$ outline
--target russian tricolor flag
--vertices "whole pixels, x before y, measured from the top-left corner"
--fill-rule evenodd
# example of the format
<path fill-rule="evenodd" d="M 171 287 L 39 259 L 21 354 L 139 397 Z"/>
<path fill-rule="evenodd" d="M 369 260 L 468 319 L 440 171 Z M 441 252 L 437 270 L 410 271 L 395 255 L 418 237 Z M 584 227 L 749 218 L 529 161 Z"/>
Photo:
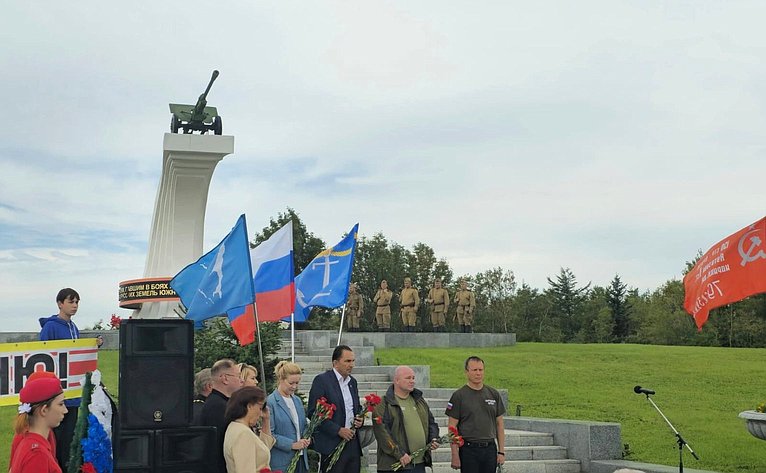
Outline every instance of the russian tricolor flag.
<path fill-rule="evenodd" d="M 255 301 L 259 322 L 277 321 L 292 314 L 294 309 L 295 297 L 293 251 L 293 226 L 291 221 L 266 240 L 250 251 L 251 262 L 254 279 Z M 242 346 L 255 342 L 255 317 L 253 306 L 249 305 L 228 312 L 230 323 Z"/>

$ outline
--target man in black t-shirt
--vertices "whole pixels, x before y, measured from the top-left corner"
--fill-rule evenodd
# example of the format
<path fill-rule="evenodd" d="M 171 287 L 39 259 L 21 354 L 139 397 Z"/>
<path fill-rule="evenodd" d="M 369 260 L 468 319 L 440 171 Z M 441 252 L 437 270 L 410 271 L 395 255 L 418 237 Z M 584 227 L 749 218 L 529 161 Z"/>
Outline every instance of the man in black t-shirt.
<path fill-rule="evenodd" d="M 453 469 L 459 469 L 464 473 L 495 473 L 498 465 L 502 465 L 505 460 L 504 448 L 505 444 L 503 415 L 505 414 L 505 407 L 497 390 L 484 384 L 484 361 L 476 356 L 470 356 L 464 364 L 468 383 L 453 393 L 447 405 L 445 413 L 448 417 L 448 425 L 456 428 L 465 441 L 462 447 L 452 444 L 451 465 Z"/>

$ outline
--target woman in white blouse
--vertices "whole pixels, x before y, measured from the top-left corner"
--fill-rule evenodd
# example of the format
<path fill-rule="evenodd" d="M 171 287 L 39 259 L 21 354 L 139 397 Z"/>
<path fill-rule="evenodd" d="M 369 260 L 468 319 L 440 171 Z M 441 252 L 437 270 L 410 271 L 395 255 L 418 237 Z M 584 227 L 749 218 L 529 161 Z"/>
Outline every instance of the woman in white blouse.
<path fill-rule="evenodd" d="M 261 387 L 244 387 L 233 393 L 227 404 L 225 418 L 228 426 L 225 434 L 223 447 L 227 473 L 253 473 L 269 467 L 271 455 L 270 450 L 275 441 L 270 432 L 269 409 L 265 407 L 266 397 L 265 391 Z M 253 432 L 253 428 L 260 419 L 263 427 L 259 437 Z"/>
<path fill-rule="evenodd" d="M 300 398 L 294 394 L 301 380 L 301 369 L 297 364 L 286 361 L 282 361 L 275 366 L 276 379 L 278 383 L 277 389 L 268 396 L 267 402 L 271 416 L 271 432 L 276 442 L 272 450 L 271 463 L 271 469 L 286 471 L 293 457 L 297 451 L 301 451 L 301 457 L 297 465 L 295 473 L 306 473 L 309 466 L 305 448 L 309 446 L 310 440 L 301 438 L 306 426 L 307 421 L 304 407 Z"/>

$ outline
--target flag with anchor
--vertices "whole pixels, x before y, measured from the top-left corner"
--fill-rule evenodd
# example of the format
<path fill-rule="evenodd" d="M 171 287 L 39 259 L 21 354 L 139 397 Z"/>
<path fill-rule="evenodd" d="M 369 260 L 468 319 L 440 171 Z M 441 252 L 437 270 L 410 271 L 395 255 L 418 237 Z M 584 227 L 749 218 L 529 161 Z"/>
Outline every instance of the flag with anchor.
<path fill-rule="evenodd" d="M 335 308 L 344 304 L 347 298 L 356 247 L 358 224 L 356 224 L 347 235 L 337 244 L 320 252 L 295 279 L 296 298 L 294 318 L 295 322 L 302 322 L 307 320 L 313 306 L 319 306 L 329 308 Z"/>

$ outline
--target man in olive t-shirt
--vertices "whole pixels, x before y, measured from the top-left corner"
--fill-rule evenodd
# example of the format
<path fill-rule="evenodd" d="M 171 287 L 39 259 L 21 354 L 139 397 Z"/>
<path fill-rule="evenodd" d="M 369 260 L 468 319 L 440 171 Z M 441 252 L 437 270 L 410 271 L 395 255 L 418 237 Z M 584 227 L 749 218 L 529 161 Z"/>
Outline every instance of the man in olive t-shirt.
<path fill-rule="evenodd" d="M 448 417 L 448 425 L 456 427 L 465 441 L 462 447 L 452 444 L 451 465 L 453 469 L 459 469 L 464 473 L 495 473 L 498 465 L 502 465 L 505 460 L 504 448 L 505 444 L 503 415 L 505 414 L 505 408 L 497 390 L 484 384 L 484 361 L 476 356 L 470 356 L 465 363 L 467 384 L 453 393 L 447 405 L 445 413 Z"/>

